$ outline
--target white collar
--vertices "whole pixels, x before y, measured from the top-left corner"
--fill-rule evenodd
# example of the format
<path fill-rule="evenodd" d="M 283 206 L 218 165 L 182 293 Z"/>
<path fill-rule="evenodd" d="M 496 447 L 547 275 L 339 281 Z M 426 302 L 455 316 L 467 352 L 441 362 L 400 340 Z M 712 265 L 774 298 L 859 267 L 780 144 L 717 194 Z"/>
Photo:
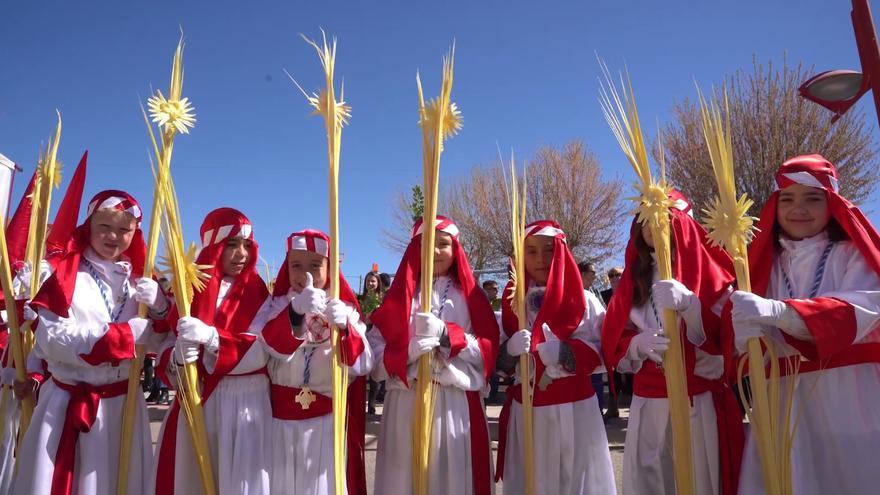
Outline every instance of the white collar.
<path fill-rule="evenodd" d="M 132 267 L 130 262 L 124 259 L 115 262 L 102 257 L 89 246 L 83 253 L 83 258 L 94 267 L 97 272 L 109 281 L 115 278 L 123 277 L 127 277 L 131 274 Z"/>
<path fill-rule="evenodd" d="M 807 251 L 824 249 L 829 240 L 827 228 L 814 236 L 798 240 L 791 239 L 780 236 L 779 241 L 783 249 L 792 253 L 798 253 Z"/>

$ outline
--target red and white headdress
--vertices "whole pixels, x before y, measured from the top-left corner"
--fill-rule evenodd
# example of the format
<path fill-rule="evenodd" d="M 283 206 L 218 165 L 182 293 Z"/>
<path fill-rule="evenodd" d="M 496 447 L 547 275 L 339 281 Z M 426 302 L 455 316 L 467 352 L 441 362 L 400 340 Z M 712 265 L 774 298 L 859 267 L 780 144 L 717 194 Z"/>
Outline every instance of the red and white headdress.
<path fill-rule="evenodd" d="M 347 436 L 348 451 L 347 474 L 350 490 L 366 487 L 366 475 L 364 471 L 365 393 L 366 380 L 360 376 L 349 387 L 347 418 L 348 429 Z M 296 250 L 313 252 L 329 259 L 330 236 L 319 230 L 307 229 L 289 234 L 286 242 L 287 254 Z M 292 337 L 288 329 L 281 325 L 274 325 L 262 333 L 268 344 L 279 352 L 285 354 L 292 354 L 303 341 Z M 344 337 L 341 346 L 347 363 L 352 364 L 362 351 L 364 343 L 354 330 L 350 329 L 348 335 Z M 277 274 L 273 291 L 273 296 L 285 296 L 291 288 L 288 265 L 285 259 Z M 339 287 L 339 299 L 360 312 L 357 297 L 340 270 L 338 279 Z M 283 311 L 277 318 L 288 319 L 287 311 Z M 329 288 L 329 281 L 323 288 Z"/>
<path fill-rule="evenodd" d="M 223 206 L 208 213 L 200 228 L 200 238 L 202 242 L 202 248 L 196 260 L 196 264 L 212 266 L 207 271 L 210 276 L 206 284 L 205 289 L 195 295 L 192 304 L 192 314 L 207 324 L 212 325 L 219 319 L 224 320 L 224 326 L 230 326 L 233 320 L 238 321 L 234 326 L 236 330 L 245 331 L 254 315 L 268 295 L 268 290 L 256 270 L 259 249 L 257 244 L 253 239 L 253 229 L 250 221 L 241 211 Z M 245 267 L 234 279 L 220 308 L 216 307 L 220 284 L 224 276 L 221 257 L 225 249 L 227 240 L 236 237 L 250 240 L 249 255 Z"/>
<path fill-rule="evenodd" d="M 835 166 L 821 155 L 813 154 L 794 157 L 783 163 L 777 172 L 775 179 L 775 190 L 762 209 L 758 225 L 758 232 L 749 249 L 749 254 L 752 289 L 756 294 L 765 296 L 776 253 L 775 233 L 777 203 L 780 191 L 794 183 L 825 190 L 830 215 L 840 226 L 857 248 L 871 268 L 880 276 L 880 236 L 874 227 L 859 209 L 838 193 L 839 179 Z"/>
<path fill-rule="evenodd" d="M 320 230 L 312 229 L 307 229 L 289 234 L 286 242 L 287 252 L 296 250 L 313 252 L 329 259 L 329 250 L 330 240 L 329 236 Z M 287 263 L 285 262 L 280 268 L 275 281 L 273 295 L 278 296 L 287 294 L 291 287 Z M 350 305 L 359 310 L 359 305 L 356 295 L 347 282 L 340 269 L 339 276 L 339 283 L 340 299 Z M 329 281 L 324 288 L 329 287 Z"/>
<path fill-rule="evenodd" d="M 672 191 L 669 196 L 673 203 L 669 210 L 673 277 L 696 294 L 701 303 L 702 321 L 708 340 L 702 348 L 708 352 L 725 354 L 725 358 L 731 357 L 725 350 L 727 337 L 722 335 L 719 318 L 710 309 L 728 289 L 735 279 L 732 260 L 724 250 L 709 243 L 705 230 L 693 218 L 689 201 L 679 191 Z M 625 251 L 625 269 L 608 306 L 602 330 L 602 353 L 608 372 L 613 371 L 626 352 L 635 332 L 626 328 L 633 303 L 634 282 L 633 277 L 638 254 L 634 240 L 631 236 Z M 736 492 L 743 441 L 742 425 L 736 400 L 730 389 L 720 386 L 712 390 L 718 429 L 721 491 L 725 494 Z M 644 361 L 641 372 L 646 372 L 642 379 L 665 393 L 665 382 L 653 361 Z M 695 346 L 684 340 L 685 364 L 688 373 L 692 373 L 695 360 Z M 631 227 L 640 228 L 635 218 Z"/>
<path fill-rule="evenodd" d="M 711 245 L 702 226 L 692 218 L 690 203 L 680 192 L 673 190 L 668 197 L 674 202 L 670 210 L 671 241 L 673 277 L 695 293 L 703 304 L 710 306 L 715 303 L 735 280 L 733 265 L 729 256 L 723 249 Z M 633 273 L 638 256 L 634 241 L 631 237 L 625 250 L 625 268 L 607 310 L 602 331 L 602 351 L 606 366 L 610 369 L 614 369 L 627 350 L 631 336 L 625 337 L 624 332 L 633 303 L 634 280 Z M 704 325 L 709 323 L 709 316 L 704 309 Z M 639 220 L 633 219 L 633 226 Z"/>
<path fill-rule="evenodd" d="M 451 219 L 438 215 L 435 219 L 434 224 L 436 230 L 450 235 L 455 239 L 460 238 L 460 232 L 456 224 Z M 411 230 L 411 239 L 416 237 L 422 235 L 424 231 L 423 218 L 419 218 L 414 224 Z"/>
<path fill-rule="evenodd" d="M 423 228 L 423 220 L 419 219 L 412 228 L 412 237 L 399 266 L 391 286 L 386 293 L 380 306 L 371 316 L 371 320 L 381 332 L 386 342 L 384 363 L 390 375 L 395 376 L 406 382 L 408 350 L 410 338 L 409 325 L 412 309 L 412 304 L 421 276 L 421 247 Z M 466 255 L 459 241 L 459 229 L 451 219 L 438 215 L 435 220 L 435 230 L 449 234 L 452 238 L 454 258 L 453 270 L 466 300 L 473 330 L 480 346 L 484 362 L 484 372 L 487 377 L 493 371 L 498 344 L 498 331 L 494 313 L 484 293 L 477 285 Z"/>
<path fill-rule="evenodd" d="M 548 324 L 556 336 L 562 340 L 566 339 L 576 330 L 584 315 L 586 304 L 581 276 L 576 262 L 567 245 L 565 233 L 559 224 L 551 220 L 539 220 L 525 226 L 525 237 L 542 236 L 554 238 L 553 256 L 543 301 L 532 329 L 532 351 L 544 340 L 541 329 L 544 323 Z M 511 335 L 522 327 L 512 307 L 510 298 L 505 297 L 502 301 L 502 323 L 506 334 Z M 531 276 L 524 274 L 526 286 L 530 286 Z M 512 287 L 510 282 L 503 293 L 508 294 Z"/>
<path fill-rule="evenodd" d="M 63 254 L 57 259 L 55 272 L 42 286 L 36 297 L 29 303 L 35 307 L 43 307 L 62 317 L 67 317 L 75 285 L 81 255 L 90 245 L 90 220 L 93 213 L 98 210 L 108 208 L 125 211 L 131 214 L 137 222 L 137 227 L 129 247 L 123 254 L 132 265 L 132 276 L 136 278 L 142 276 L 146 255 L 146 248 L 140 226 L 142 218 L 142 211 L 136 200 L 126 192 L 115 190 L 106 190 L 95 195 L 89 203 L 86 219 L 72 233 Z"/>
<path fill-rule="evenodd" d="M 127 195 L 110 195 L 103 197 L 97 196 L 90 201 L 87 208 L 87 216 L 90 217 L 96 210 L 114 210 L 128 213 L 136 219 L 139 228 L 142 218 L 142 211 L 138 203 L 132 198 Z"/>
<path fill-rule="evenodd" d="M 780 191 L 793 184 L 800 184 L 825 191 L 830 216 L 841 228 L 874 272 L 880 277 L 880 235 L 861 210 L 838 193 L 838 174 L 833 164 L 819 154 L 812 154 L 792 158 L 782 164 L 776 175 L 776 190 L 770 197 L 761 212 L 758 227 L 759 231 L 749 249 L 750 273 L 753 292 L 762 296 L 766 295 L 774 262 L 777 255 L 777 207 Z M 845 351 L 855 338 L 856 321 L 853 307 L 842 300 L 830 297 L 819 297 L 811 299 L 787 299 L 786 303 L 800 315 L 815 339 L 815 344 L 792 338 L 786 338 L 787 342 L 798 349 L 808 359 L 824 359 Z"/>
<path fill-rule="evenodd" d="M 287 238 L 287 251 L 294 250 L 300 250 L 313 252 L 329 259 L 329 247 L 330 241 L 328 236 L 321 231 L 313 230 L 306 230 L 293 233 Z"/>
<path fill-rule="evenodd" d="M 210 276 L 204 289 L 194 295 L 191 308 L 191 314 L 207 324 L 216 327 L 220 340 L 220 351 L 212 376 L 219 378 L 231 371 L 244 356 L 256 338 L 247 332 L 253 319 L 269 295 L 268 289 L 256 270 L 259 250 L 258 245 L 253 239 L 253 229 L 250 221 L 241 211 L 223 206 L 208 213 L 199 229 L 203 246 L 196 260 L 196 264 L 211 266 L 207 271 Z M 248 250 L 249 256 L 243 269 L 233 280 L 220 306 L 217 306 L 221 282 L 225 276 L 222 265 L 222 256 L 226 246 L 226 240 L 235 237 L 251 240 Z"/>
<path fill-rule="evenodd" d="M 248 218 L 243 214 L 237 210 L 225 207 L 214 210 L 207 215 L 200 229 L 200 238 L 203 249 L 222 242 L 229 238 L 234 238 L 238 237 L 246 239 L 253 240 L 253 228 Z"/>

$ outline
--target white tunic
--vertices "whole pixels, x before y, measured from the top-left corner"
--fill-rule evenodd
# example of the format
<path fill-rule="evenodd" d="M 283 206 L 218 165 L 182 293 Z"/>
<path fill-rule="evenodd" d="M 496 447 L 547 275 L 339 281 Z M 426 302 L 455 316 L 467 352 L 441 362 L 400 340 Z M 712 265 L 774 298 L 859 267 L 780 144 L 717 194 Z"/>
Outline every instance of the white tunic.
<path fill-rule="evenodd" d="M 536 495 L 576 494 L 616 494 L 616 488 L 607 437 L 601 413 L 595 395 L 575 402 L 533 408 L 535 489 Z M 523 446 L 522 405 L 513 400 L 508 431 L 498 433 L 507 435 L 506 455 L 503 480 L 505 494 L 525 494 Z M 587 304 L 582 321 L 570 338 L 582 340 L 601 357 L 600 336 L 605 310 L 600 301 L 590 292 L 584 291 Z M 558 364 L 547 368 L 545 373 L 563 376 L 569 375 Z M 529 325 L 533 324 L 538 313 L 532 308 L 528 308 Z M 592 373 L 604 373 L 604 366 L 599 366 Z M 517 377 L 515 387 L 521 386 Z M 507 339 L 502 331 L 502 339 Z"/>
<path fill-rule="evenodd" d="M 86 260 L 80 263 L 68 318 L 64 318 L 46 310 L 40 310 L 33 355 L 46 361 L 53 378 L 42 386 L 38 403 L 19 453 L 20 464 L 13 485 L 12 493 L 23 495 L 50 494 L 57 449 L 68 406 L 69 393 L 55 385 L 54 380 L 73 385 L 82 382 L 93 385 L 107 385 L 127 380 L 130 361 L 122 361 L 117 367 L 105 362 L 96 366 L 88 363 L 80 356 L 88 355 L 107 332 L 111 318 L 98 284 L 86 267 Z M 116 397 L 100 399 L 96 419 L 89 432 L 80 433 L 76 447 L 76 463 L 73 474 L 73 494 L 108 495 L 116 493 L 122 421 L 125 398 L 124 394 Z M 138 393 L 127 493 L 135 495 L 148 493 L 150 467 L 153 460 L 146 406 L 142 395 Z M 102 260 L 88 248 L 82 256 L 92 262 L 101 279 L 109 285 L 108 297 L 112 301 L 117 301 L 123 288 L 127 287 L 124 305 L 112 308 L 120 323 L 137 316 L 138 303 L 133 299 L 134 292 L 133 281 L 124 287 L 123 281 L 130 276 L 130 265 L 125 262 L 113 263 Z M 153 346 L 158 337 L 147 331 L 138 342 Z"/>
<path fill-rule="evenodd" d="M 471 457 L 470 415 L 466 391 L 483 391 L 485 386 L 483 357 L 472 328 L 466 300 L 463 293 L 449 277 L 435 277 L 432 293 L 432 309 L 436 315 L 442 310 L 441 319 L 458 325 L 465 331 L 466 347 L 450 360 L 446 351 L 434 351 L 433 379 L 436 383 L 431 447 L 428 473 L 429 493 L 470 495 L 474 493 L 473 480 L 473 463 Z M 418 361 L 409 362 L 407 368 L 408 388 L 399 378 L 390 378 L 383 362 L 385 341 L 376 327 L 370 334 L 376 359 L 373 379 L 377 381 L 386 380 L 386 393 L 378 442 L 374 494 L 412 494 L 412 432 L 415 407 L 415 396 Z M 421 311 L 418 292 L 412 302 L 412 313 Z"/>
<path fill-rule="evenodd" d="M 0 424 L 0 493 L 8 493 L 11 487 L 12 479 L 15 463 L 14 450 L 20 414 L 19 401 L 15 399 L 11 388 L 11 384 L 4 383 L 0 395 L 0 418 L 2 418 L 2 424 Z"/>
<path fill-rule="evenodd" d="M 668 398 L 645 398 L 634 393 L 631 405 L 625 441 L 623 473 L 623 493 L 628 494 L 665 494 L 672 495 L 676 494 L 672 448 L 672 436 Z M 711 391 L 691 397 L 690 422 L 693 466 L 696 494 L 720 494 L 720 474 L 718 434 L 715 409 Z M 639 307 L 633 307 L 630 312 L 630 321 L 639 333 L 647 332 L 656 333 L 661 331 L 662 326 L 649 302 Z M 720 378 L 723 371 L 723 357 L 710 355 L 696 347 L 695 375 L 712 380 Z M 618 363 L 618 373 L 637 373 L 644 361 L 632 358 L 634 353 L 629 353 Z M 696 330 L 688 328 L 688 339 L 695 344 L 700 344 L 706 339 L 702 329 Z"/>
<path fill-rule="evenodd" d="M 268 319 L 271 303 L 271 296 L 262 305 L 246 332 L 258 337 L 228 375 L 221 378 L 216 388 L 205 402 L 203 410 L 214 476 L 218 495 L 266 495 L 270 493 L 271 443 L 271 404 L 269 398 L 269 382 L 267 376 L 259 371 L 265 368 L 268 359 L 265 344 L 259 336 Z M 174 476 L 174 493 L 178 495 L 202 493 L 202 483 L 193 449 L 189 428 L 182 411 L 178 416 L 175 442 L 174 473 L 159 472 L 158 477 Z M 166 414 L 157 444 L 157 459 L 156 470 L 163 470 L 165 460 L 159 457 L 168 419 Z M 217 308 L 222 304 L 231 285 L 231 280 L 228 276 L 221 283 L 217 301 Z M 205 365 L 207 370 L 213 370 L 217 356 L 205 352 Z"/>
<path fill-rule="evenodd" d="M 18 431 L 18 425 L 20 414 L 20 401 L 14 398 L 12 390 L 15 373 L 15 369 L 11 365 L 11 343 L 8 343 L 1 359 L 3 369 L 0 379 L 2 386 L 0 393 L 0 413 L 2 420 L 0 424 L 0 494 L 8 493 L 11 487 L 15 463 L 14 448 Z M 18 300 L 26 297 L 31 282 L 30 278 L 31 272 L 29 268 L 24 268 L 18 272 L 13 280 L 13 292 Z M 44 282 L 52 273 L 52 266 L 43 260 L 40 265 L 40 283 Z M 6 310 L 2 310 L 0 315 L 5 323 L 7 321 Z M 3 331 L 8 333 L 8 328 Z"/>
<path fill-rule="evenodd" d="M 781 378 L 783 392 L 795 382 L 793 413 L 798 419 L 792 454 L 792 471 L 793 491 L 795 495 L 852 494 L 876 493 L 880 484 L 880 470 L 877 466 L 877 457 L 880 452 L 880 364 L 868 363 L 799 374 L 793 381 L 790 377 Z M 826 267 L 818 292 L 818 297 L 832 297 L 846 301 L 854 308 L 856 316 L 856 334 L 854 343 L 880 343 L 880 279 L 850 241 L 836 243 L 829 254 Z M 828 236 L 824 233 L 798 242 L 780 238 L 782 250 L 774 263 L 766 297 L 779 300 L 792 298 L 785 285 L 782 269 L 788 273 L 795 297 L 807 299 Z M 764 493 L 761 469 L 754 440 L 751 436 L 747 440 L 740 482 L 740 493 L 749 495 Z M 784 342 L 778 329 L 768 329 L 781 356 L 798 354 L 796 350 Z"/>
<path fill-rule="evenodd" d="M 272 493 L 295 493 L 299 495 L 321 495 L 334 493 L 335 488 L 332 413 L 315 418 L 299 420 L 272 419 Z M 314 392 L 332 398 L 332 381 L 331 370 L 332 350 L 329 338 L 317 343 L 307 339 L 291 356 L 284 356 L 273 352 L 268 368 L 272 383 L 286 387 L 303 388 L 306 356 L 310 355 L 309 360 L 309 388 Z M 373 364 L 373 355 L 370 345 L 365 336 L 366 328 L 355 312 L 356 321 L 352 321 L 352 326 L 364 342 L 364 350 L 349 369 L 349 383 L 371 371 Z M 288 296 L 284 301 L 283 310 L 287 311 Z M 305 315 L 306 321 L 314 315 Z M 327 322 L 323 317 L 317 317 L 322 321 Z"/>

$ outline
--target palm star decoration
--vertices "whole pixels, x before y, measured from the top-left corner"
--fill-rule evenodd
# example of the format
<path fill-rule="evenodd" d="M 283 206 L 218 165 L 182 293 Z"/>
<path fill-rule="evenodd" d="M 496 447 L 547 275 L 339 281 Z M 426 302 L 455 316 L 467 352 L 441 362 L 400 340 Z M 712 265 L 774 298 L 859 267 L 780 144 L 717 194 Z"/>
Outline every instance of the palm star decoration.
<path fill-rule="evenodd" d="M 754 203 L 744 193 L 737 198 L 736 191 L 733 150 L 730 133 L 730 113 L 726 89 L 722 90 L 724 99 L 719 99 L 714 90 L 709 101 L 697 87 L 704 135 L 718 189 L 718 194 L 709 208 L 702 210 L 706 217 L 704 221 L 708 231 L 708 237 L 713 245 L 721 246 L 734 256 L 744 256 L 746 248 L 754 236 L 756 218 L 748 215 L 748 211 Z"/>
<path fill-rule="evenodd" d="M 193 112 L 194 108 L 189 101 L 188 96 L 181 99 L 166 99 L 161 90 L 157 90 L 157 94 L 148 99 L 148 106 L 153 123 L 157 123 L 160 127 L 164 127 L 165 132 L 173 131 L 188 134 L 190 128 L 194 127 L 196 120 Z"/>
<path fill-rule="evenodd" d="M 58 189 L 60 186 L 62 179 L 61 172 L 63 165 L 61 161 L 56 159 L 54 166 L 54 173 L 52 176 L 52 184 L 53 188 Z M 37 175 L 41 176 L 48 173 L 48 170 L 51 165 L 46 157 L 41 156 L 38 160 L 38 167 L 39 171 Z"/>
<path fill-rule="evenodd" d="M 636 208 L 639 223 L 643 225 L 649 225 L 660 226 L 662 221 L 668 223 L 668 210 L 673 204 L 669 197 L 671 188 L 666 185 L 665 180 L 658 183 L 643 184 L 637 183 L 632 186 L 641 193 L 638 197 L 628 198 L 638 203 Z"/>
<path fill-rule="evenodd" d="M 211 265 L 201 265 L 196 263 L 196 259 L 198 254 L 198 249 L 195 243 L 191 243 L 183 258 L 185 269 L 185 281 L 181 286 L 186 287 L 190 287 L 195 290 L 189 294 L 189 300 L 191 301 L 194 292 L 201 292 L 206 286 L 205 284 L 212 276 L 206 271 L 214 267 Z M 171 258 L 173 254 L 169 252 L 166 256 L 162 257 L 161 263 L 164 268 L 161 273 L 170 278 L 173 278 L 174 269 L 172 265 Z"/>
<path fill-rule="evenodd" d="M 456 135 L 463 128 L 463 119 L 460 111 L 454 102 L 450 102 L 443 116 L 442 129 L 442 136 L 444 140 Z M 434 130 L 440 110 L 439 98 L 434 98 L 428 102 L 426 106 L 423 125 L 429 126 Z"/>
<path fill-rule="evenodd" d="M 708 230 L 708 237 L 713 245 L 723 247 L 731 251 L 737 246 L 746 246 L 754 239 L 755 223 L 756 218 L 748 215 L 748 211 L 754 203 L 744 194 L 734 203 L 734 212 L 729 212 L 729 207 L 723 204 L 720 198 L 716 197 L 712 206 L 703 210 L 706 216 L 704 223 Z"/>
<path fill-rule="evenodd" d="M 335 94 L 329 95 L 326 88 L 317 93 L 308 94 L 287 70 L 284 71 L 306 98 L 310 106 L 315 109 L 311 115 L 319 115 L 324 117 L 326 121 L 330 122 L 331 118 L 338 128 L 347 125 L 351 117 L 351 108 L 344 100 L 344 81 L 340 88 L 339 101 L 335 101 Z M 322 38 L 322 46 L 302 34 L 299 35 L 316 50 L 324 69 L 327 86 L 332 89 L 335 75 L 335 61 L 337 41 L 333 38 L 332 43 L 328 44 L 325 31 L 321 28 Z"/>
<path fill-rule="evenodd" d="M 351 107 L 344 100 L 344 85 L 341 89 L 339 102 L 330 103 L 326 91 L 322 90 L 317 94 L 313 93 L 309 96 L 303 89 L 288 73 L 288 75 L 294 83 L 300 90 L 306 98 L 309 104 L 315 109 L 311 115 L 318 115 L 323 116 L 328 114 L 327 109 L 334 109 L 337 125 L 344 126 L 348 124 L 351 117 Z"/>

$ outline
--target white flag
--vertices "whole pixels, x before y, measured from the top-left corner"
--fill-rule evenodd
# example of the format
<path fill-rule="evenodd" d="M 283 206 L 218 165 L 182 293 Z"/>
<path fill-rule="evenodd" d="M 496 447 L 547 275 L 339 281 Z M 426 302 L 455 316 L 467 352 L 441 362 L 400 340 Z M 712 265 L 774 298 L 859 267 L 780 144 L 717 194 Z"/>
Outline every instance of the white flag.
<path fill-rule="evenodd" d="M 0 154 L 0 215 L 5 223 L 7 218 L 10 200 L 12 191 L 13 177 L 16 170 L 16 165 L 12 161 L 2 154 Z"/>

